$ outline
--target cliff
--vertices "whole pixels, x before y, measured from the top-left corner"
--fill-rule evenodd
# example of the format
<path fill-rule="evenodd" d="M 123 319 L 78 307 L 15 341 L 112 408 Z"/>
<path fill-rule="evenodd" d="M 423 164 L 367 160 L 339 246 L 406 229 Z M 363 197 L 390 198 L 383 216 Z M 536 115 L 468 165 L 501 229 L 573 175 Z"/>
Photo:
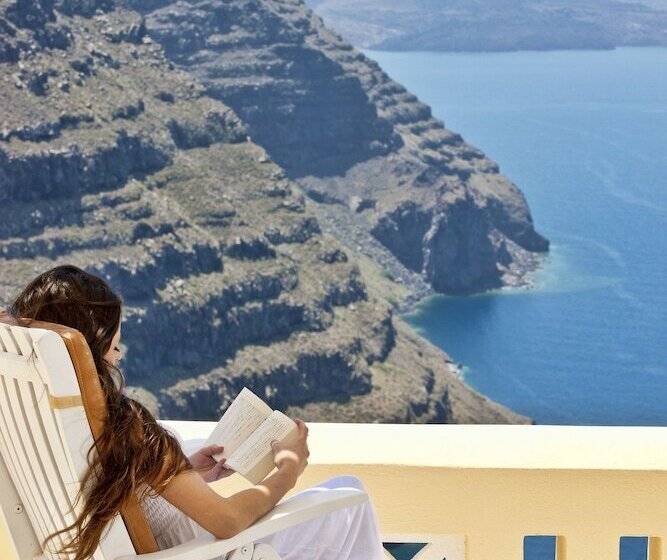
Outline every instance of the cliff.
<path fill-rule="evenodd" d="M 307 0 L 308 4 L 323 17 L 327 25 L 339 32 L 356 46 L 371 49 L 395 51 L 495 51 L 573 49 L 608 49 L 620 46 L 667 46 L 667 4 L 661 0 L 534 0 L 527 2 L 520 0 L 364 0 Z"/>
<path fill-rule="evenodd" d="M 530 420 L 484 398 L 461 382 L 448 356 L 417 335 L 395 315 L 387 294 L 402 294 L 400 285 L 386 279 L 377 263 L 322 230 L 320 204 L 303 194 L 304 183 L 294 181 L 295 169 L 259 144 L 253 133 L 258 121 L 216 97 L 195 71 L 189 73 L 174 62 L 174 56 L 148 35 L 153 22 L 125 5 L 105 1 L 45 0 L 0 1 L 0 97 L 0 304 L 6 304 L 36 274 L 57 263 L 74 263 L 108 279 L 126 300 L 123 334 L 127 346 L 123 369 L 135 393 L 168 418 L 215 419 L 242 385 L 255 390 L 275 406 L 314 420 L 522 423 Z M 277 19 L 271 29 L 258 20 L 256 29 L 289 35 L 292 28 Z"/>
<path fill-rule="evenodd" d="M 248 132 L 320 208 L 325 230 L 387 269 L 391 275 L 424 294 L 424 281 L 437 292 L 468 293 L 523 282 L 526 273 L 536 266 L 536 254 L 547 250 L 548 242 L 535 231 L 525 199 L 517 187 L 499 172 L 498 165 L 431 116 L 430 108 L 390 78 L 376 64 L 324 26 L 322 20 L 298 0 L 192 0 L 188 2 L 155 1 L 130 3 L 145 15 L 148 35 L 164 47 L 168 59 L 200 80 L 208 95 L 229 105 L 248 127 Z"/>

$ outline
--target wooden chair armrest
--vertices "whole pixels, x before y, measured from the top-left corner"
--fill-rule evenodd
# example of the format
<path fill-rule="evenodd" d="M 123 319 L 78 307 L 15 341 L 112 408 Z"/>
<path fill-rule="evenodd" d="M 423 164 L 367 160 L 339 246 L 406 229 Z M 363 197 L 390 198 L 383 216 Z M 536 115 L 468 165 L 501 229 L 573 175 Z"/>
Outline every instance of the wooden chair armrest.
<path fill-rule="evenodd" d="M 209 534 L 204 534 L 191 541 L 163 551 L 140 555 L 128 555 L 117 558 L 116 560 L 211 560 L 277 532 L 336 510 L 362 503 L 368 500 L 368 495 L 361 490 L 344 488 L 334 488 L 315 494 L 297 495 L 278 504 L 267 514 L 255 522 L 252 526 L 229 539 L 218 540 Z"/>

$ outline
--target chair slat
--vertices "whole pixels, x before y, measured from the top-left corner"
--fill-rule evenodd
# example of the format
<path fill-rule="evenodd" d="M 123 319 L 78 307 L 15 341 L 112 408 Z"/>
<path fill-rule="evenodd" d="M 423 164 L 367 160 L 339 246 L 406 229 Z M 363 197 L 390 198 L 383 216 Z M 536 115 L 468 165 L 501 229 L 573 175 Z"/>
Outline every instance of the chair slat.
<path fill-rule="evenodd" d="M 48 386 L 49 383 L 48 376 L 41 364 L 37 351 L 37 342 L 39 339 L 42 331 L 36 335 L 36 341 L 33 332 L 39 329 L 30 329 L 19 327 L 9 327 L 24 356 L 31 356 L 30 362 L 41 383 Z"/>
<path fill-rule="evenodd" d="M 57 463 L 61 468 L 61 473 L 65 482 L 79 480 L 79 470 L 67 444 L 67 440 L 63 424 L 61 410 L 54 411 L 48 401 L 49 393 L 54 396 L 73 395 L 80 394 L 80 390 L 71 361 L 61 339 L 55 333 L 41 329 L 29 329 L 33 342 L 33 346 L 37 359 L 35 363 L 40 375 L 48 388 L 48 394 L 37 395 L 39 408 L 47 431 L 49 441 L 57 459 Z M 77 414 L 87 426 L 85 412 L 82 407 Z M 60 361 L 60 368 L 54 367 Z M 53 377 L 58 379 L 57 383 L 53 382 Z"/>
<path fill-rule="evenodd" d="M 43 387 L 40 393 L 35 395 L 36 401 L 36 406 L 40 413 L 45 433 L 45 438 L 50 444 L 56 465 L 58 465 L 60 474 L 65 484 L 71 482 L 77 482 L 78 478 L 71 455 L 66 450 L 64 444 L 66 440 L 63 431 L 62 423 L 58 421 L 57 415 L 51 408 L 46 387 Z"/>
<path fill-rule="evenodd" d="M 67 483 L 65 485 L 66 492 L 69 498 L 71 503 L 75 503 L 74 502 L 79 491 L 81 486 L 80 481 L 75 482 Z"/>
<path fill-rule="evenodd" d="M 80 408 L 71 408 L 69 409 L 57 410 L 53 411 L 57 420 L 62 426 L 64 444 L 71 456 L 74 466 L 76 475 L 74 480 L 81 480 L 88 468 L 87 454 L 93 443 L 93 438 L 87 423 L 87 418 L 84 411 Z"/>
<path fill-rule="evenodd" d="M 12 336 L 11 331 L 8 325 L 2 325 L 0 328 L 0 338 L 2 341 L 6 352 L 12 354 L 19 355 L 19 349 Z"/>
<path fill-rule="evenodd" d="M 33 347 L 32 340 L 27 334 L 26 328 L 22 327 L 14 326 L 10 326 L 9 329 L 12 336 L 14 340 L 22 355 L 27 357 L 31 355 L 33 351 Z"/>
<path fill-rule="evenodd" d="M 54 510 L 54 505 L 48 487 L 48 483 L 45 479 L 40 460 L 35 451 L 30 429 L 25 417 L 16 380 L 9 380 L 7 392 L 10 408 L 10 412 L 18 434 L 15 447 L 19 450 L 19 459 L 22 463 L 29 480 L 33 485 L 33 492 L 38 504 L 42 504 L 43 517 L 48 535 L 62 528 L 58 522 L 58 515 Z M 56 544 L 61 545 L 63 540 L 57 536 L 54 540 Z"/>
<path fill-rule="evenodd" d="M 4 353 L 0 365 L 2 368 L 2 374 L 15 379 L 27 381 L 38 384 L 42 384 L 42 378 L 36 371 L 34 364 L 34 360 L 24 356 L 11 353 Z"/>
<path fill-rule="evenodd" d="M 19 495 L 19 500 L 26 513 L 34 532 L 37 533 L 36 528 L 41 527 L 41 520 L 30 499 L 26 499 L 27 489 L 25 481 L 15 463 L 12 452 L 10 450 L 10 444 L 4 435 L 7 433 L 4 427 L 4 419 L 0 413 L 0 453 L 2 461 Z M 3 387 L 0 387 L 0 391 L 2 391 Z"/>
<path fill-rule="evenodd" d="M 49 388 L 50 393 L 55 396 L 64 396 L 81 393 L 75 370 L 68 351 L 63 341 L 58 334 L 44 329 L 32 328 L 30 330 L 33 341 L 33 350 L 44 365 L 48 364 L 48 371 L 40 371 L 40 375 L 44 374 L 45 382 Z"/>
<path fill-rule="evenodd" d="M 0 421 L 2 430 L 0 430 L 5 440 L 5 461 L 8 467 L 11 467 L 22 490 L 21 494 L 25 502 L 24 505 L 29 512 L 32 512 L 31 517 L 35 531 L 40 541 L 44 539 L 47 533 L 42 510 L 33 493 L 33 487 L 29 482 L 23 463 L 19 458 L 19 451 L 16 446 L 18 441 L 18 435 L 14 424 L 11 418 L 9 402 L 7 396 L 7 385 L 4 376 L 0 376 Z"/>
<path fill-rule="evenodd" d="M 71 508 L 55 458 L 52 450 L 62 446 L 56 445 L 47 445 L 48 439 L 35 394 L 35 387 L 27 383 L 19 383 L 21 394 L 36 450 L 45 474 L 45 482 L 51 493 L 59 514 L 59 523 L 61 528 L 74 522 L 73 515 L 67 513 Z"/>

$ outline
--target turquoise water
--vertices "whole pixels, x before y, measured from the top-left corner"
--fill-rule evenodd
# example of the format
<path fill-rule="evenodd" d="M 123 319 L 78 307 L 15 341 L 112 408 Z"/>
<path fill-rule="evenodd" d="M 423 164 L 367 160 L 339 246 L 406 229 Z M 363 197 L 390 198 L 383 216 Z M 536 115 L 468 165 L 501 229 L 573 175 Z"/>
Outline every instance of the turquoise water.
<path fill-rule="evenodd" d="M 525 193 L 539 231 L 552 241 L 552 250 L 532 289 L 503 291 L 463 298 L 437 296 L 424 302 L 416 312 L 405 317 L 425 335 L 463 365 L 465 380 L 482 393 L 544 424 L 667 425 L 667 147 L 667 48 L 625 48 L 612 51 L 572 51 L 477 54 L 365 52 L 391 76 L 432 106 L 434 115 L 473 144 L 484 150 Z"/>

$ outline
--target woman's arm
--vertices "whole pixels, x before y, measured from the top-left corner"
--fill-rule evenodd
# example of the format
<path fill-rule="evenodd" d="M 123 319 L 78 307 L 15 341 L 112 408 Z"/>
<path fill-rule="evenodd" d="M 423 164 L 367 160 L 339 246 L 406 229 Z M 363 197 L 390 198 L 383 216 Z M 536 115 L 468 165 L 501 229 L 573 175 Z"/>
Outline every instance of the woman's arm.
<path fill-rule="evenodd" d="M 273 445 L 274 461 L 278 469 L 252 488 L 247 489 L 225 498 L 213 491 L 197 472 L 189 471 L 181 474 L 173 479 L 162 494 L 168 501 L 181 510 L 205 529 L 220 539 L 230 538 L 252 525 L 256 520 L 270 511 L 274 506 L 294 485 L 307 464 L 308 452 L 307 441 L 308 429 L 302 421 L 297 420 L 298 432 L 294 437 Z"/>
<path fill-rule="evenodd" d="M 269 512 L 278 501 L 295 485 L 297 477 L 293 468 L 278 470 L 254 487 L 237 493 L 228 498 L 224 498 L 212 490 L 197 472 L 189 471 L 174 478 L 162 494 L 168 501 L 181 510 L 205 529 L 220 539 L 230 538 L 250 526 L 260 517 Z"/>

